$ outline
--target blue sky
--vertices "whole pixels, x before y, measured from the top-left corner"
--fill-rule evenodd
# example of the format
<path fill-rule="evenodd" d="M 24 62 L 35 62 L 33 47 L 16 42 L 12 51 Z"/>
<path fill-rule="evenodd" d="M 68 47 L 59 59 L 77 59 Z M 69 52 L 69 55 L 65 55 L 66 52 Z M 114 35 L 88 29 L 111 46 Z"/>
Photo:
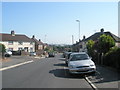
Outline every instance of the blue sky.
<path fill-rule="evenodd" d="M 100 31 L 101 27 L 105 29 L 105 31 L 109 31 L 116 35 L 118 35 L 118 3 L 116 2 L 3 2 L 2 5 L 2 32 L 5 33 L 10 33 L 11 30 L 16 30 L 14 31 L 18 34 L 25 34 L 30 37 L 32 37 L 34 34 L 37 39 L 41 39 L 44 43 L 46 41 L 47 43 L 52 44 L 72 44 L 72 34 L 74 37 L 74 42 L 77 41 L 78 41 L 78 30 L 79 32 L 78 26 L 78 22 L 75 21 L 78 19 L 80 20 L 80 39 L 82 39 L 84 34 L 87 38 L 88 37 L 96 32 Z M 46 34 L 46 38 L 45 40 L 45 36 Z"/>

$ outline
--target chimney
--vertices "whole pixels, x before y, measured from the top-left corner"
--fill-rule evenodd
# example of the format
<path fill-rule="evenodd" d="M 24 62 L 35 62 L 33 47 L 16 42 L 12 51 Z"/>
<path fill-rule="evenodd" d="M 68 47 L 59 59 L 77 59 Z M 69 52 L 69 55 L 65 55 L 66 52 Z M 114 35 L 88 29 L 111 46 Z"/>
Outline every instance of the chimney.
<path fill-rule="evenodd" d="M 33 35 L 32 38 L 33 40 L 35 37 L 35 35 Z"/>
<path fill-rule="evenodd" d="M 12 37 L 13 36 L 15 36 L 15 31 L 13 29 L 11 32 Z"/>
<path fill-rule="evenodd" d="M 104 28 L 103 27 L 100 31 L 103 33 L 104 32 Z"/>
<path fill-rule="evenodd" d="M 85 40 L 86 36 L 85 38 L 85 34 L 83 37 L 83 40 Z"/>
<path fill-rule="evenodd" d="M 41 39 L 38 40 L 41 41 Z"/>

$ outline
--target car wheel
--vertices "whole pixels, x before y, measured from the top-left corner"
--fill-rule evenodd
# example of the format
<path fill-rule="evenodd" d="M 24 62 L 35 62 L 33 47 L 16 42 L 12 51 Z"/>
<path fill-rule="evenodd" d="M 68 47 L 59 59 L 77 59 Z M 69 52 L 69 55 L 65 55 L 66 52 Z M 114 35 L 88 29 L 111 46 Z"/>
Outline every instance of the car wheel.
<path fill-rule="evenodd" d="M 10 55 L 9 54 L 5 54 L 5 57 L 10 57 Z"/>

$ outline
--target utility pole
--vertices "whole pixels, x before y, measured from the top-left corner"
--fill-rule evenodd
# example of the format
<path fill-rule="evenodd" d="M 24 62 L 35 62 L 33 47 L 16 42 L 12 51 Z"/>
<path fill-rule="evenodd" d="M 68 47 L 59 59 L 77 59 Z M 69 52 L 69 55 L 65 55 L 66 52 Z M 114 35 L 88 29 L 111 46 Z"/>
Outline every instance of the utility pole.
<path fill-rule="evenodd" d="M 45 35 L 45 42 L 46 44 L 46 39 L 47 35 Z"/>
<path fill-rule="evenodd" d="M 74 43 L 74 36 L 72 34 L 72 46 Z"/>
<path fill-rule="evenodd" d="M 77 20 L 75 21 L 79 23 L 79 32 L 78 37 L 80 41 L 80 20 Z"/>
<path fill-rule="evenodd" d="M 71 50 L 73 53 L 73 48 L 74 40 L 74 36 L 72 34 L 72 43 Z"/>

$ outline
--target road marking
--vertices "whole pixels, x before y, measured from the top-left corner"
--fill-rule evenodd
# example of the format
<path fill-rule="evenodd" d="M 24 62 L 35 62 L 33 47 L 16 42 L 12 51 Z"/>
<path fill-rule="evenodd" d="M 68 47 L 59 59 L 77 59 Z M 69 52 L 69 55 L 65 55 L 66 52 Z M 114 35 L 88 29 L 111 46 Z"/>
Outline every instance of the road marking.
<path fill-rule="evenodd" d="M 7 67 L 1 68 L 0 71 L 6 70 L 9 69 L 22 65 L 26 64 L 31 63 L 34 61 L 32 60 L 30 61 L 29 61 L 18 64 Z"/>
<path fill-rule="evenodd" d="M 85 76 L 85 79 L 90 85 L 94 90 L 98 90 L 96 86 L 88 79 L 89 78 Z"/>

